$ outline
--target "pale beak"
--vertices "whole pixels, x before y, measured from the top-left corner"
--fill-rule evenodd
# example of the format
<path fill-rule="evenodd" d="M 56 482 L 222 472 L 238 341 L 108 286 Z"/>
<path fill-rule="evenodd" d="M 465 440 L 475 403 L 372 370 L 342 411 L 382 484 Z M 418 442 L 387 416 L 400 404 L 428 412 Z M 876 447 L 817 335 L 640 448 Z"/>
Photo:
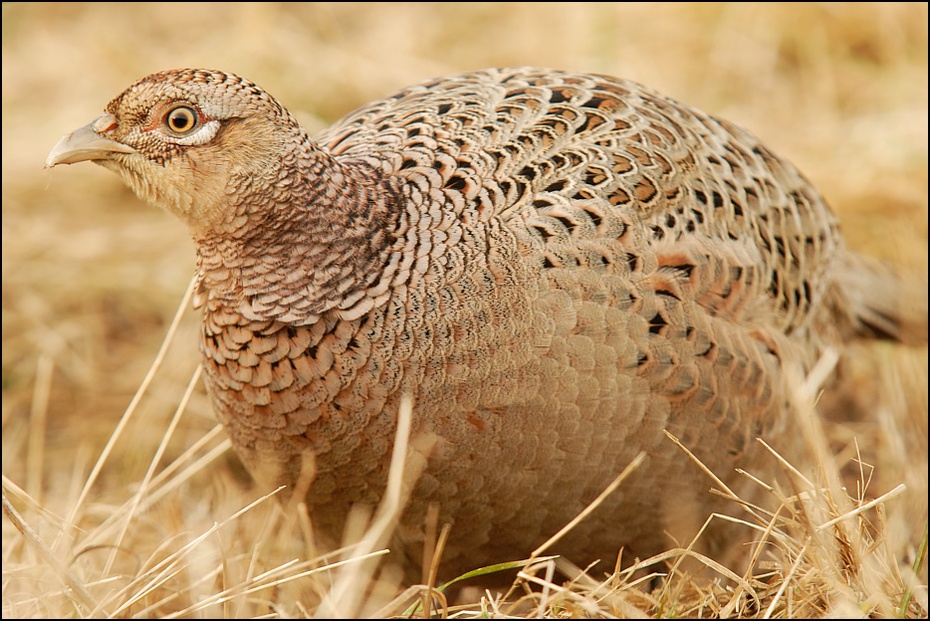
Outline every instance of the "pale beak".
<path fill-rule="evenodd" d="M 53 147 L 46 160 L 44 167 L 48 168 L 61 164 L 71 164 L 83 161 L 89 161 L 107 159 L 116 153 L 130 154 L 137 152 L 133 148 L 121 143 L 102 136 L 100 132 L 108 131 L 116 126 L 116 118 L 111 114 L 104 114 L 93 122 L 66 135 Z"/>

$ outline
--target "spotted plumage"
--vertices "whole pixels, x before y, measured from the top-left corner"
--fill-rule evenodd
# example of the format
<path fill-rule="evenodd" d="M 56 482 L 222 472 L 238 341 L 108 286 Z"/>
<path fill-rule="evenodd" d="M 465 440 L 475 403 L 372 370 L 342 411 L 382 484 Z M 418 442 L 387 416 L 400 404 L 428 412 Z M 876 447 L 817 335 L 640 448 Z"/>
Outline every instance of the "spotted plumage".
<path fill-rule="evenodd" d="M 487 70 L 428 81 L 362 107 L 312 139 L 282 105 L 248 80 L 217 71 L 177 70 L 147 76 L 111 102 L 100 119 L 64 138 L 49 156 L 48 165 L 91 160 L 119 173 L 138 195 L 184 219 L 196 241 L 205 379 L 215 408 L 244 464 L 265 484 L 304 485 L 314 527 L 336 543 L 352 504 L 376 505 L 383 495 L 401 395 L 410 394 L 415 402 L 411 459 L 423 465 L 396 533 L 401 555 L 418 562 L 429 504 L 453 527 L 442 566 L 444 575 L 526 555 L 583 509 L 642 450 L 646 464 L 555 548 L 580 566 L 601 558 L 609 568 L 622 546 L 627 558 L 651 554 L 693 536 L 714 504 L 703 475 L 662 433 L 668 429 L 730 485 L 736 468 L 759 465 L 755 437 L 777 438 L 791 425 L 789 380 L 810 369 L 822 351 L 861 336 L 926 342 L 926 305 L 904 312 L 894 305 L 895 280 L 880 266 L 845 249 L 834 214 L 794 166 L 771 152 L 749 132 L 634 83 L 603 76 L 526 68 Z"/>

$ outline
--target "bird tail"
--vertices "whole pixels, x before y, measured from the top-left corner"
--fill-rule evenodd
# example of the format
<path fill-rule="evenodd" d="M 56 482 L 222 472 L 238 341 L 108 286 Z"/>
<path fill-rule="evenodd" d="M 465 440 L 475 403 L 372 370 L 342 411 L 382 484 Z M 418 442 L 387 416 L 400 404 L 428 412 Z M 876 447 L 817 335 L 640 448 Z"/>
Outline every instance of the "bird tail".
<path fill-rule="evenodd" d="M 852 333 L 855 338 L 890 340 L 913 346 L 927 345 L 928 339 L 928 283 L 926 274 L 908 273 L 894 268 L 878 260 L 844 250 L 841 256 L 837 271 L 837 280 L 852 326 Z"/>

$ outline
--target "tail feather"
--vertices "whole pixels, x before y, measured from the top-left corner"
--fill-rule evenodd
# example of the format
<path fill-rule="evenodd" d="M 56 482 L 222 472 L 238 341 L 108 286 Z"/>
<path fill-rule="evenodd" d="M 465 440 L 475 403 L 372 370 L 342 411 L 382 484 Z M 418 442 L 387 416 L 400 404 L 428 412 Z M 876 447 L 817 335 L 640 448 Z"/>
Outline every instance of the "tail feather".
<path fill-rule="evenodd" d="M 854 338 L 890 340 L 913 346 L 927 345 L 928 339 L 928 283 L 926 274 L 906 273 L 875 259 L 847 251 L 841 256 L 837 271 L 837 280 Z"/>

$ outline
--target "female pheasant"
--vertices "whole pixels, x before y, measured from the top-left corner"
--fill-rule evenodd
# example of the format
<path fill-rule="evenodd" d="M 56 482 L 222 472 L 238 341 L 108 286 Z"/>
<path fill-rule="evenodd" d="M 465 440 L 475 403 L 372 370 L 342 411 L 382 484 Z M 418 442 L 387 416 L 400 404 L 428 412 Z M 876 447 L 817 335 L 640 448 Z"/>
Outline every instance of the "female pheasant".
<path fill-rule="evenodd" d="M 359 109 L 313 139 L 281 104 L 250 81 L 219 71 L 188 69 L 156 73 L 136 82 L 109 104 L 100 118 L 64 137 L 48 156 L 47 166 L 90 160 L 114 171 L 141 197 L 183 219 L 196 242 L 206 384 L 216 410 L 242 460 L 259 481 L 305 492 L 314 526 L 335 542 L 353 504 L 375 505 L 382 498 L 401 397 L 414 400 L 413 429 L 423 467 L 404 509 L 396 540 L 410 559 L 419 560 L 428 506 L 435 505 L 452 532 L 442 565 L 445 575 L 526 555 L 575 516 L 642 450 L 647 462 L 554 549 L 578 564 L 648 555 L 693 536 L 713 505 L 702 475 L 662 432 L 669 430 L 729 484 L 736 466 L 755 466 L 755 437 L 777 437 L 790 423 L 789 379 L 808 370 L 823 350 L 859 336 L 926 342 L 926 291 L 920 309 L 896 309 L 895 282 L 881 267 L 845 250 L 834 215 L 802 175 L 747 131 L 631 82 L 604 76 L 520 67 L 487 70 L 427 81 Z"/>

